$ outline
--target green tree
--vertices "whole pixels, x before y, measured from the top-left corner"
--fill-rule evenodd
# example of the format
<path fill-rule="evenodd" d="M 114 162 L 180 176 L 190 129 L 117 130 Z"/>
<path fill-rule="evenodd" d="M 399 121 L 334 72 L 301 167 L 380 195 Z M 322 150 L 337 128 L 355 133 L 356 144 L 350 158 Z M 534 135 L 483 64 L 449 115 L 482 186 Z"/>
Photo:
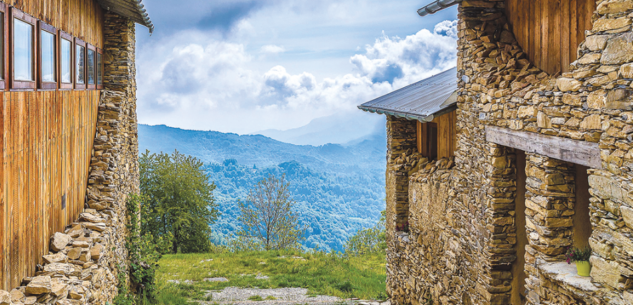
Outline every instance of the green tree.
<path fill-rule="evenodd" d="M 346 242 L 345 246 L 345 255 L 360 255 L 370 253 L 376 253 L 384 251 L 387 248 L 386 243 L 386 229 L 385 225 L 386 219 L 386 211 L 382 211 L 380 221 L 373 227 L 367 228 L 359 231 Z"/>
<path fill-rule="evenodd" d="M 261 181 L 249 192 L 246 202 L 239 201 L 238 205 L 241 213 L 238 219 L 242 227 L 237 233 L 238 241 L 245 246 L 236 248 L 274 250 L 299 248 L 305 230 L 299 226 L 298 215 L 293 209 L 296 202 L 290 198 L 289 183 L 285 183 L 285 174 L 278 180 L 274 175 L 270 175 Z"/>
<path fill-rule="evenodd" d="M 140 156 L 140 186 L 143 197 L 143 208 L 144 216 L 148 218 L 142 223 L 141 234 L 150 233 L 165 240 L 171 240 L 171 253 L 178 253 L 207 252 L 211 247 L 211 231 L 210 226 L 218 217 L 217 205 L 214 200 L 213 193 L 215 185 L 210 182 L 203 168 L 203 163 L 197 158 L 181 154 L 177 150 L 170 155 L 163 153 L 157 154 L 147 151 Z"/>

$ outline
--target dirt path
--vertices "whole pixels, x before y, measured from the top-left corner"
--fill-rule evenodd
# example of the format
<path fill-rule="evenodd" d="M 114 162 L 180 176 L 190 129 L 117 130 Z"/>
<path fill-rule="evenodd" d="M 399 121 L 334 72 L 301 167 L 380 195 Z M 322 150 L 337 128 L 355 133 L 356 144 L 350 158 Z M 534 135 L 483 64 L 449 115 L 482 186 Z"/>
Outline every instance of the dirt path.
<path fill-rule="evenodd" d="M 390 305 L 389 301 L 385 302 L 357 300 L 341 299 L 337 297 L 320 295 L 312 296 L 307 295 L 308 289 L 302 288 L 284 288 L 270 289 L 247 288 L 228 287 L 220 291 L 208 291 L 205 297 L 211 296 L 211 301 L 201 301 L 200 303 L 205 305 L 218 304 L 233 304 L 237 305 L 244 304 L 289 304 L 319 304 L 323 305 L 328 304 L 346 304 L 369 305 Z M 254 298 L 261 299 L 260 301 L 253 300 Z"/>

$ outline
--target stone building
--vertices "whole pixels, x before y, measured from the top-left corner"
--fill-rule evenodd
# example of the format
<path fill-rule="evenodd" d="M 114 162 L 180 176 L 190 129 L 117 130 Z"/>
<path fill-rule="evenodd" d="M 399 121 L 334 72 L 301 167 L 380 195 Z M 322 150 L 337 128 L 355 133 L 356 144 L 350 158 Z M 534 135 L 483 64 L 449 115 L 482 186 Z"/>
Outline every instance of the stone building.
<path fill-rule="evenodd" d="M 151 33 L 153 26 L 140 0 L 2 0 L 0 4 L 0 304 L 107 304 L 117 295 L 118 271 L 127 265 L 125 248 L 127 195 L 138 191 L 139 186 L 135 71 L 135 22 L 148 27 Z"/>
<path fill-rule="evenodd" d="M 437 139 L 454 142 L 449 153 L 433 155 L 434 139 L 422 126 L 451 104 L 445 91 L 440 99 L 436 94 L 404 94 L 402 90 L 362 105 L 361 109 L 387 114 L 388 162 L 386 174 L 387 206 L 387 291 L 395 304 L 633 304 L 633 75 L 633 0 L 438 0 L 417 11 L 422 17 L 454 4 L 459 5 L 456 69 L 451 72 L 453 81 L 439 75 L 427 81 L 448 87 L 455 81 L 455 120 L 448 120 L 456 132 L 439 133 Z M 565 251 L 571 246 L 591 246 L 591 277 L 578 277 L 575 266 L 565 263 Z"/>

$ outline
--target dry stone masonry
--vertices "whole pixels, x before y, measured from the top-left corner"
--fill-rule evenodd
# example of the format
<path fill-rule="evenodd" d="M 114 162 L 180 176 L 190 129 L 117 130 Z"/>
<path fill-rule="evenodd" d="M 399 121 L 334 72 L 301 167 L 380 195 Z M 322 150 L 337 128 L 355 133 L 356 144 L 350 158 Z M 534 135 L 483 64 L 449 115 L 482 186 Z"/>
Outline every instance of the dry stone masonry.
<path fill-rule="evenodd" d="M 578 48 L 578 60 L 572 63 L 570 72 L 552 76 L 534 66 L 516 41 L 504 14 L 504 2 L 500 0 L 464 1 L 460 4 L 458 31 L 458 75 L 457 146 L 454 160 L 440 160 L 429 163 L 415 154 L 415 126 L 410 121 L 388 117 L 387 214 L 388 241 L 387 290 L 395 304 L 426 304 L 429 300 L 441 304 L 512 304 L 512 289 L 524 289 L 527 304 L 633 304 L 633 91 L 633 0 L 599 0 L 593 16 L 593 28 L 585 33 L 587 38 Z M 562 274 L 565 249 L 573 243 L 575 223 L 576 189 L 574 164 L 527 152 L 525 159 L 525 228 L 517 228 L 517 153 L 514 149 L 488 142 L 485 135 L 485 126 L 491 126 L 599 144 L 602 168 L 588 169 L 590 202 L 589 217 L 592 232 L 588 242 L 592 249 L 590 278 L 584 280 Z M 525 287 L 517 287 L 515 279 L 519 274 L 513 266 L 518 262 L 518 229 L 524 230 L 527 237 L 524 259 Z M 409 223 L 409 232 L 399 232 L 394 229 L 404 221 Z"/>
<path fill-rule="evenodd" d="M 38 266 L 38 272 L 32 277 L 23 279 L 23 285 L 10 291 L 0 291 L 0 305 L 54 304 L 59 305 L 97 304 L 102 305 L 112 301 L 117 294 L 118 272 L 125 271 L 127 264 L 127 254 L 125 246 L 126 228 L 126 206 L 127 194 L 139 192 L 138 146 L 137 135 L 135 69 L 134 61 L 135 45 L 134 24 L 127 19 L 107 12 L 105 34 L 105 79 L 98 110 L 98 117 L 92 154 L 86 199 L 86 208 L 77 221 L 62 232 L 57 232 L 51 237 L 48 255 L 43 256 L 44 266 Z"/>

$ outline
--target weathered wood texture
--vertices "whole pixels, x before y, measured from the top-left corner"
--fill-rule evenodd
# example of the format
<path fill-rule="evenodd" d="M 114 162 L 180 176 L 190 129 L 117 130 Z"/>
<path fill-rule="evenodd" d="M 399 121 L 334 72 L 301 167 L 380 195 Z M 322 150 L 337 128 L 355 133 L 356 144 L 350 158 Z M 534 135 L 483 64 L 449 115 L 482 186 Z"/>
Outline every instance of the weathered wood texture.
<path fill-rule="evenodd" d="M 585 30 L 590 30 L 592 26 L 591 18 L 596 6 L 596 0 L 506 0 L 506 14 L 515 36 L 519 44 L 527 55 L 529 59 L 534 65 L 551 74 L 569 71 L 569 64 L 577 59 L 577 47 L 585 38 Z"/>
<path fill-rule="evenodd" d="M 50 236 L 75 220 L 84 207 L 87 178 L 96 125 L 97 111 L 100 91 L 34 91 L 28 92 L 0 92 L 1 111 L 0 122 L 1 133 L 0 178 L 0 289 L 10 289 L 17 286 L 24 277 L 34 275 L 36 265 L 43 262 L 41 256 L 48 253 Z M 98 47 L 103 48 L 104 12 L 95 0 L 10 0 L 5 2 L 55 27 Z"/>
<path fill-rule="evenodd" d="M 2 104 L 2 114 L 0 126 L 2 130 L 2 157 L 0 195 L 0 289 L 9 289 L 17 286 L 24 276 L 34 275 L 36 264 L 42 263 L 42 255 L 48 253 L 49 239 L 54 232 L 63 231 L 64 227 L 77 219 L 78 215 L 84 208 L 85 191 L 96 124 L 98 100 L 101 91 L 50 91 L 48 92 L 22 92 L 0 93 Z M 65 208 L 62 208 L 62 200 L 65 195 Z"/>
<path fill-rule="evenodd" d="M 437 128 L 437 159 L 445 158 L 449 158 L 454 156 L 456 146 L 456 111 L 453 111 L 434 118 L 431 123 L 435 124 Z M 417 120 L 417 140 L 418 152 L 424 156 L 429 157 L 427 152 L 429 143 L 427 137 L 428 133 L 427 129 L 429 123 L 422 123 Z"/>
<path fill-rule="evenodd" d="M 104 13 L 97 1 L 93 0 L 7 0 L 2 1 L 30 15 L 93 45 L 99 48 L 103 48 L 103 31 Z"/>
<path fill-rule="evenodd" d="M 599 145 L 595 143 L 545 135 L 522 131 L 518 131 L 492 126 L 486 126 L 486 140 L 498 144 L 531 153 L 535 153 L 560 160 L 593 168 L 598 169 L 602 168 Z"/>

